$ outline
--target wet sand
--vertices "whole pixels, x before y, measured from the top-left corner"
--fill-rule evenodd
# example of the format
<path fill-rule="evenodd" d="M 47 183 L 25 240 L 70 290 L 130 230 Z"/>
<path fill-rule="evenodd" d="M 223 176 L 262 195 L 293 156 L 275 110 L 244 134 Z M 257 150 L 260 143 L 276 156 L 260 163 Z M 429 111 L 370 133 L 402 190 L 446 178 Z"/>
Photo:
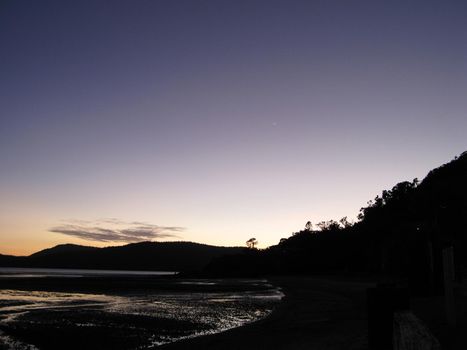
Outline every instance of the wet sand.
<path fill-rule="evenodd" d="M 210 280 L 151 276 L 89 277 L 13 277 L 5 276 L 0 278 L 0 349 L 29 349 L 28 344 L 32 344 L 43 350 L 82 349 L 151 349 L 179 338 L 193 337 L 199 334 L 210 334 L 241 325 L 269 314 L 274 305 L 279 302 L 282 294 L 265 280 L 251 279 L 220 279 Z M 14 342 L 14 346 L 8 345 Z"/>
<path fill-rule="evenodd" d="M 268 277 L 271 284 L 281 287 L 285 295 L 272 314 L 259 321 L 226 331 L 221 333 L 182 340 L 158 347 L 162 349 L 307 349 L 315 350 L 328 349 L 362 350 L 367 348 L 366 289 L 375 285 L 373 282 L 335 276 L 317 278 L 299 276 L 301 277 Z M 167 283 L 161 283 L 161 279 L 142 278 L 138 281 L 133 278 L 128 280 L 119 278 L 109 284 L 109 280 L 88 279 L 42 279 L 35 281 L 32 285 L 24 280 L 16 279 L 2 280 L 9 287 L 23 290 L 34 289 L 82 292 L 98 291 L 108 293 L 117 292 L 121 289 L 141 292 L 153 289 L 157 283 L 158 289 L 170 289 L 174 281 L 168 277 Z M 106 337 L 99 337 L 100 328 L 92 334 L 88 334 L 89 338 L 102 340 L 95 344 L 99 349 L 114 348 L 133 348 L 139 341 L 140 334 L 133 334 L 135 331 L 121 329 L 122 338 L 114 344 L 107 344 Z M 68 341 L 80 348 L 78 342 L 72 342 L 77 335 L 73 329 L 63 333 L 64 339 L 57 339 L 56 345 L 51 343 L 50 329 L 39 329 L 35 331 L 36 339 L 32 343 L 41 343 L 45 348 L 59 349 Z M 233 281 L 226 280 L 213 286 L 192 284 L 177 286 L 178 289 L 213 291 L 233 290 L 242 293 L 243 286 Z M 32 328 L 28 328 L 23 332 L 19 329 L 14 333 L 19 339 L 30 340 Z M 181 327 L 176 323 L 167 326 L 173 329 Z M 60 333 L 64 330 L 61 326 Z"/>
<path fill-rule="evenodd" d="M 286 296 L 283 301 L 270 316 L 260 321 L 218 334 L 180 341 L 160 347 L 160 349 L 174 350 L 189 349 L 285 349 L 289 350 L 298 349 L 321 350 L 362 350 L 367 348 L 366 289 L 375 285 L 375 283 L 338 278 L 284 277 L 275 277 L 269 279 L 272 284 L 282 287 Z"/>

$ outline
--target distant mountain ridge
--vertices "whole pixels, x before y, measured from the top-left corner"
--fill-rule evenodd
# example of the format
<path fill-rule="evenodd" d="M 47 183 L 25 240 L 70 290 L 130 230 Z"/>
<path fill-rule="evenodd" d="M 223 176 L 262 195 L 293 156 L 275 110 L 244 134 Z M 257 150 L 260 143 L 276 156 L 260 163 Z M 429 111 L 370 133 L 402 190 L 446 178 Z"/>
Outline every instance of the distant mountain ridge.
<path fill-rule="evenodd" d="M 72 244 L 62 244 L 52 247 L 53 248 L 48 248 L 32 254 L 30 257 L 41 257 L 50 256 L 58 254 L 69 253 L 74 253 L 79 251 L 84 252 L 93 251 L 100 248 L 95 247 L 78 245 Z"/>
<path fill-rule="evenodd" d="M 90 269 L 140 270 L 192 271 L 202 269 L 214 258 L 227 254 L 237 254 L 246 249 L 241 247 L 222 247 L 190 242 L 142 242 L 125 245 L 101 248 L 69 244 L 58 245 L 35 253 L 26 257 L 9 256 L 0 254 L 0 266 L 5 267 L 69 268 Z"/>
<path fill-rule="evenodd" d="M 396 276 L 409 281 L 420 290 L 439 289 L 442 284 L 442 250 L 446 247 L 454 247 L 456 277 L 467 272 L 467 229 L 465 223 L 467 216 L 467 151 L 453 160 L 430 171 L 421 182 L 417 180 L 400 182 L 391 189 L 385 190 L 360 211 L 359 219 L 354 225 L 344 220 L 318 223 L 318 229 L 313 230 L 311 225 L 287 238 L 281 239 L 279 243 L 264 250 L 249 249 L 237 247 L 218 247 L 189 242 L 142 242 L 119 247 L 98 248 L 70 245 L 63 245 L 41 251 L 27 257 L 0 256 L 0 266 L 146 270 L 161 270 L 184 271 L 203 270 L 209 274 L 223 276 L 254 276 L 273 273 L 288 274 L 334 272 L 369 272 Z"/>

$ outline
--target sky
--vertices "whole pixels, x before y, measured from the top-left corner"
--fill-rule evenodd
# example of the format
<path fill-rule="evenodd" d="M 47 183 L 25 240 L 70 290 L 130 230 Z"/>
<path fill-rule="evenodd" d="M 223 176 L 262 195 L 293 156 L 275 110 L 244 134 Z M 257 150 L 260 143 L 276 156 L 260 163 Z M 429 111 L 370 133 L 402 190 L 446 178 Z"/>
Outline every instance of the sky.
<path fill-rule="evenodd" d="M 165 241 L 182 240 L 225 246 L 243 246 L 248 238 L 255 237 L 263 249 L 303 228 L 305 223 L 347 217 L 354 219 L 366 202 L 401 181 L 424 177 L 428 171 L 447 162 L 467 149 L 467 3 L 463 1 L 233 0 L 116 0 L 44 1 L 2 0 L 0 4 L 0 254 L 24 255 L 61 243 L 106 246 L 145 240 Z"/>

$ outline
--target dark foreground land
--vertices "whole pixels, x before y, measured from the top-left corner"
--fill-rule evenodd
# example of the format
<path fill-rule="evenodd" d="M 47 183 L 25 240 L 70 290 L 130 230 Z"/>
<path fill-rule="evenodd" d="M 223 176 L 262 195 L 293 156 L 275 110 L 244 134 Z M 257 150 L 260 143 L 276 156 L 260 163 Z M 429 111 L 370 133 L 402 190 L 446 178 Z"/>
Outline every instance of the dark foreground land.
<path fill-rule="evenodd" d="M 376 284 L 368 282 L 352 281 L 341 279 L 327 279 L 303 277 L 276 277 L 268 279 L 274 284 L 281 286 L 286 296 L 283 301 L 269 317 L 255 323 L 214 335 L 185 340 L 163 346 L 161 349 L 271 349 L 356 350 L 367 349 L 366 289 Z"/>
<path fill-rule="evenodd" d="M 349 278 L 335 276 L 323 277 L 301 277 L 268 277 L 271 284 L 281 287 L 285 295 L 272 314 L 259 321 L 216 334 L 187 339 L 164 345 L 156 348 L 171 350 L 194 349 L 265 349 L 364 350 L 368 349 L 368 331 L 366 289 L 377 285 L 369 279 Z M 458 286 L 456 294 L 458 317 L 457 327 L 449 329 L 444 321 L 443 297 L 412 298 L 411 303 L 414 313 L 425 322 L 440 341 L 443 350 L 454 350 L 467 349 L 467 337 L 465 333 L 467 326 L 467 284 Z M 99 333 L 88 334 L 97 341 L 96 348 L 105 349 L 111 348 L 132 349 L 138 340 L 134 338 L 142 335 L 130 329 L 120 329 L 121 337 L 102 337 L 99 343 Z M 115 290 L 108 290 L 108 284 L 92 283 L 78 287 L 65 284 L 40 286 L 42 290 L 49 289 L 89 293 L 91 286 L 102 292 L 111 293 Z M 51 342 L 51 329 L 36 329 L 41 335 L 41 349 L 63 348 Z M 71 348 L 80 348 L 76 332 L 65 327 L 69 332 L 65 334 L 55 334 L 56 339 L 62 337 L 76 346 Z M 163 327 L 186 329 L 192 326 L 174 320 L 160 320 L 156 322 L 166 322 Z M 154 286 L 146 279 L 144 283 L 137 283 L 135 290 L 151 290 Z M 154 326 L 161 326 L 143 318 L 137 322 L 146 322 L 143 328 L 150 330 Z M 10 288 L 29 289 L 25 286 L 20 286 L 24 281 L 11 281 Z M 32 329 L 27 329 L 25 334 L 17 333 L 17 337 L 27 342 Z M 217 285 L 213 290 L 231 290 L 231 286 L 227 279 L 226 285 Z M 109 344 L 104 340 L 110 338 L 115 338 L 116 344 Z M 103 319 L 103 325 L 116 320 Z M 242 292 L 240 287 L 236 292 Z"/>
<path fill-rule="evenodd" d="M 216 332 L 243 324 L 266 315 L 280 299 L 280 293 L 265 280 L 253 279 L 220 279 L 212 280 L 179 278 L 175 276 L 159 276 L 125 275 L 115 276 L 93 275 L 82 276 L 60 275 L 23 275 L 0 276 L 0 349 L 30 350 L 29 343 L 42 350 L 57 350 L 148 349 L 177 339 Z"/>
<path fill-rule="evenodd" d="M 161 346 L 161 349 L 330 349 L 362 350 L 367 348 L 366 289 L 375 283 L 338 278 L 284 277 L 272 277 L 268 279 L 273 285 L 280 286 L 286 296 L 276 307 L 273 313 L 259 321 L 218 334 L 187 339 Z M 71 348 L 80 348 L 80 340 L 75 328 L 63 324 L 54 331 L 53 320 L 47 320 L 46 315 L 37 314 L 41 322 L 34 326 L 34 322 L 27 327 L 10 333 L 27 343 L 35 343 L 42 349 L 57 349 L 66 344 Z M 59 282 L 38 280 L 35 286 L 25 284 L 23 280 L 10 280 L 7 287 L 25 290 L 52 290 L 89 293 L 91 290 L 108 293 L 114 292 L 107 283 L 100 284 L 95 281 L 81 282 L 79 289 L 74 280 L 64 279 Z M 118 332 L 122 337 L 108 336 L 102 331 L 109 331 L 105 324 L 119 321 L 112 318 L 97 319 L 93 311 L 94 322 L 98 323 L 102 320 L 103 327 L 94 328 L 87 336 L 94 339 L 93 344 L 101 349 L 114 348 L 129 349 L 139 342 L 133 337 L 144 336 L 129 329 L 122 329 Z M 135 289 L 148 291 L 153 287 L 149 279 L 144 283 L 136 283 Z M 166 327 L 183 329 L 190 328 L 190 325 L 181 325 L 175 320 L 171 320 L 172 324 L 164 324 L 162 328 Z M 137 319 L 138 323 L 143 322 L 144 329 L 159 325 L 152 325 L 153 320 Z M 82 317 L 83 324 L 88 316 L 84 313 L 73 313 L 73 317 Z M 104 339 L 114 339 L 117 343 L 109 344 Z M 226 286 L 225 289 L 232 290 L 232 286 Z M 223 285 L 217 285 L 216 289 L 223 288 Z M 62 315 L 64 320 L 71 316 Z M 57 312 L 54 317 L 61 316 Z"/>
<path fill-rule="evenodd" d="M 350 350 L 368 349 L 368 327 L 366 289 L 375 286 L 376 282 L 364 281 L 342 277 L 331 276 L 322 278 L 312 277 L 280 277 L 270 278 L 271 283 L 282 287 L 286 295 L 283 301 L 269 317 L 257 322 L 214 335 L 185 340 L 166 345 L 160 348 L 169 350 L 198 349 L 275 349 Z M 412 297 L 410 301 L 411 310 L 440 342 L 441 350 L 467 350 L 467 280 L 455 287 L 456 324 L 453 328 L 447 324 L 445 315 L 444 298 L 440 296 L 428 297 Z"/>

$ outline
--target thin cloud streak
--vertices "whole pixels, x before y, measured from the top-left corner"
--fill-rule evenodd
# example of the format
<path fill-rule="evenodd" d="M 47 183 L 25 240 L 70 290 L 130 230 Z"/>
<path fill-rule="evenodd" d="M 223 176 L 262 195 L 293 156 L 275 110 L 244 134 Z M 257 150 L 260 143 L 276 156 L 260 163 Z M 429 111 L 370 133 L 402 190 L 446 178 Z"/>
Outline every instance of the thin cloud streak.
<path fill-rule="evenodd" d="M 69 220 L 62 225 L 50 228 L 48 232 L 58 233 L 69 236 L 78 238 L 89 241 L 104 242 L 116 242 L 133 243 L 137 242 L 168 238 L 179 238 L 178 233 L 182 232 L 186 228 L 174 226 L 162 226 L 141 222 L 126 222 L 113 218 L 111 219 L 104 219 L 95 221 L 75 220 Z"/>

